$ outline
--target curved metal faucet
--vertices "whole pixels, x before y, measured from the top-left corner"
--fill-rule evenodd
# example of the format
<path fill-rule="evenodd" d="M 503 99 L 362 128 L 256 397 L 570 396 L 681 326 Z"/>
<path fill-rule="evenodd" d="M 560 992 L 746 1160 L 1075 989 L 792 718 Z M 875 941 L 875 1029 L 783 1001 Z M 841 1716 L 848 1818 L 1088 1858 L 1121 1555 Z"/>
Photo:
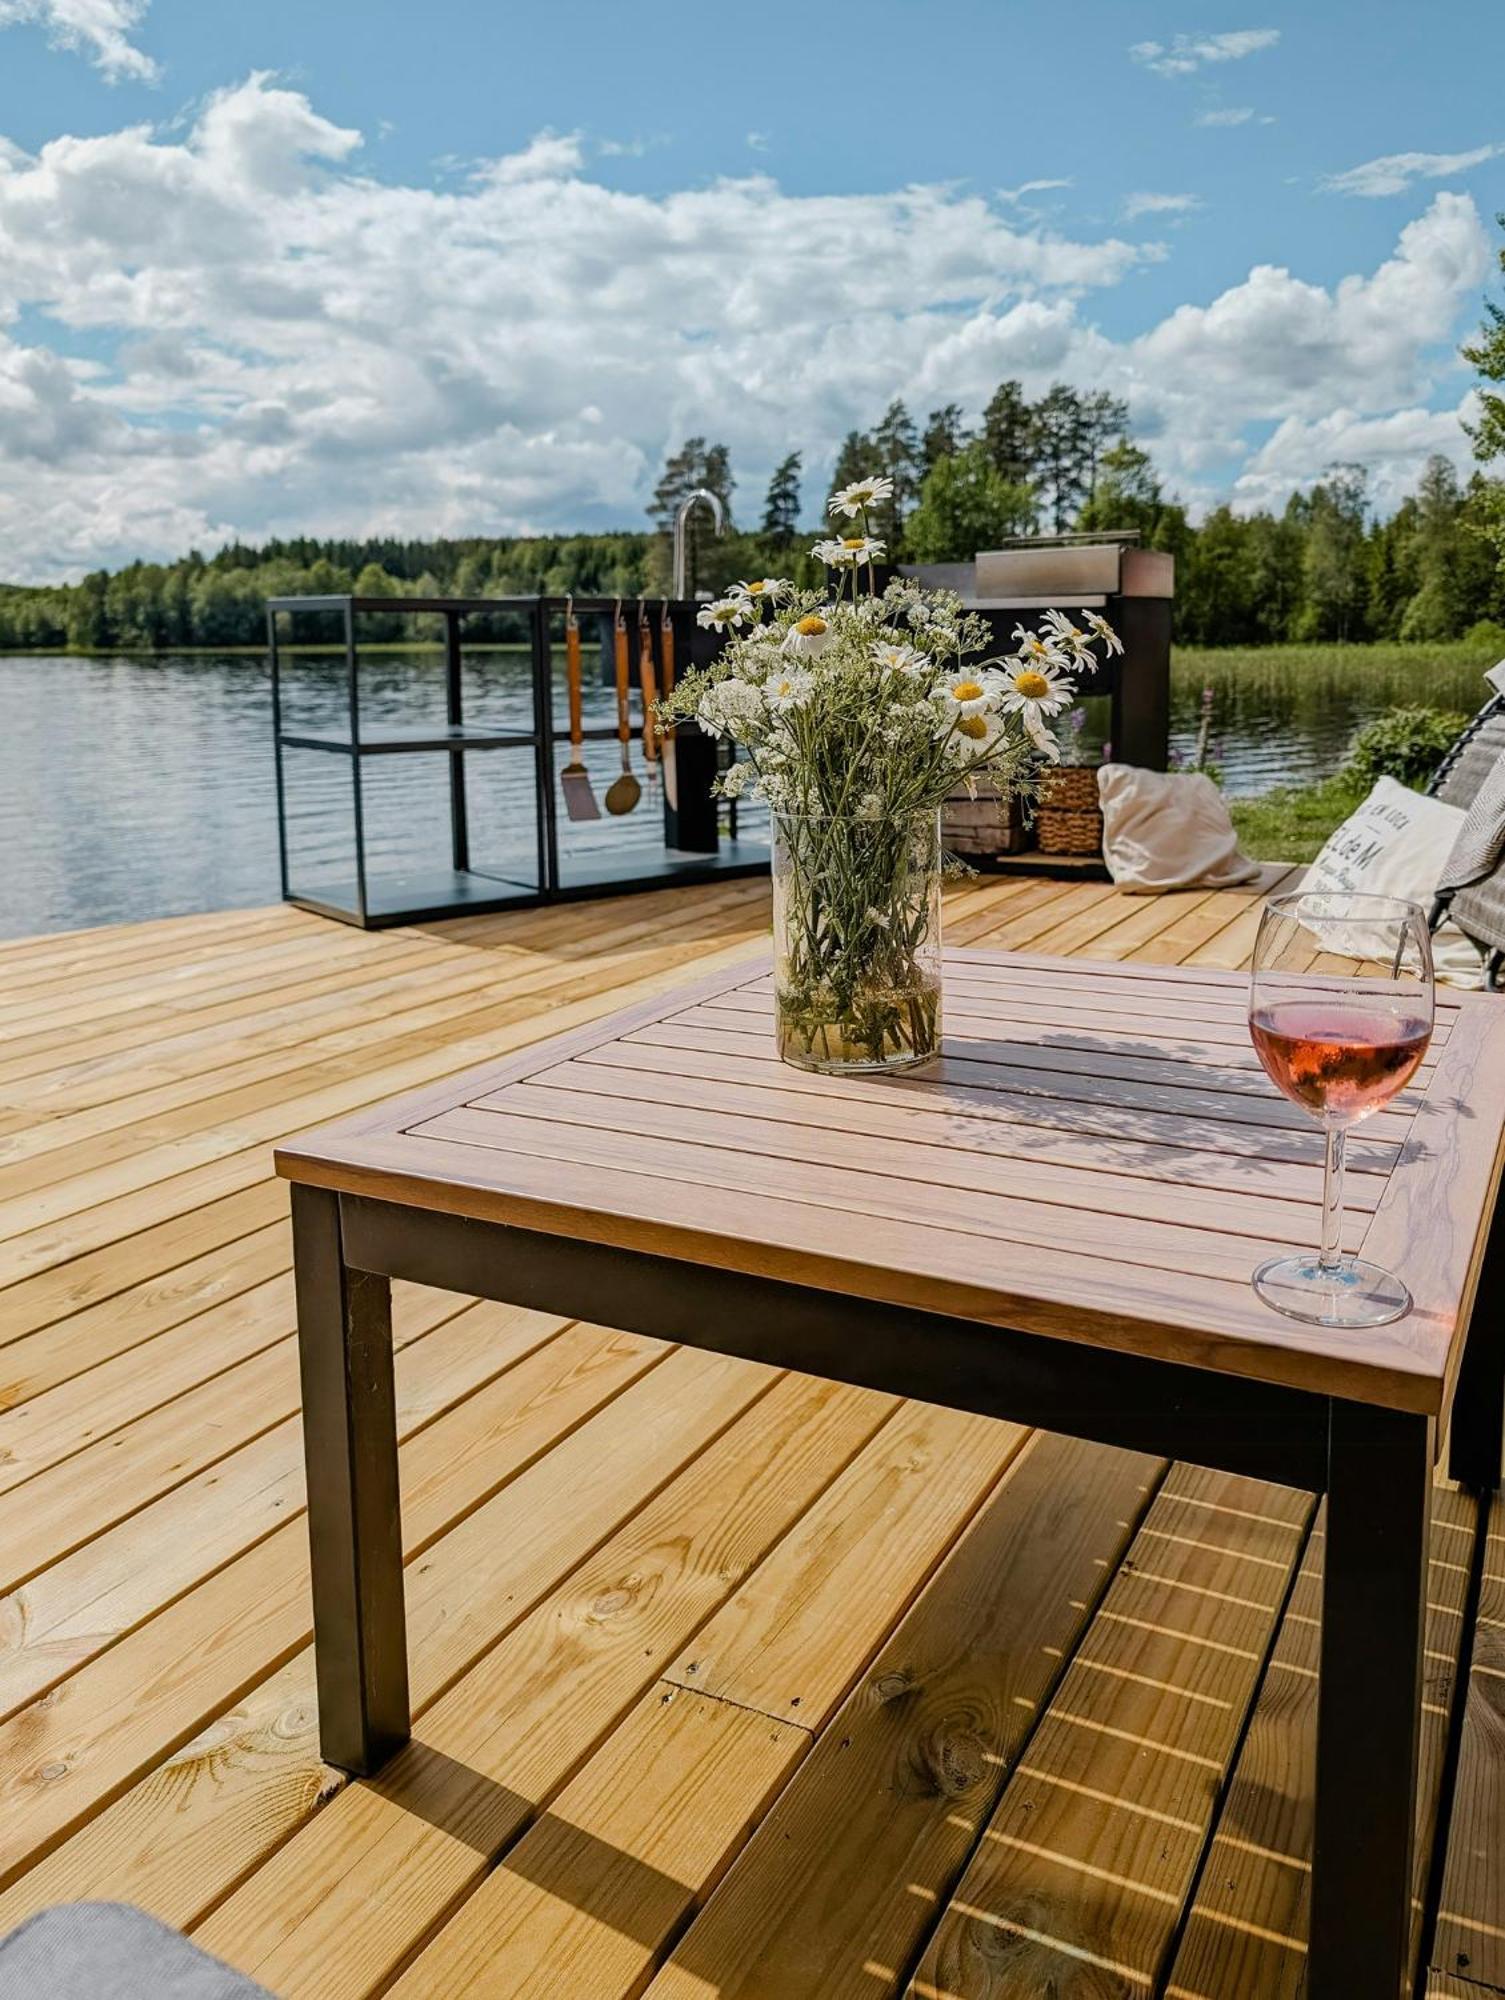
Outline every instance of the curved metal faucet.
<path fill-rule="evenodd" d="M 707 488 L 698 488 L 687 495 L 677 506 L 673 521 L 672 542 L 673 596 L 680 601 L 687 599 L 689 582 L 688 561 L 688 522 L 690 514 L 698 503 L 705 503 L 711 511 L 716 535 L 720 536 L 725 530 L 725 510 L 719 496 Z"/>

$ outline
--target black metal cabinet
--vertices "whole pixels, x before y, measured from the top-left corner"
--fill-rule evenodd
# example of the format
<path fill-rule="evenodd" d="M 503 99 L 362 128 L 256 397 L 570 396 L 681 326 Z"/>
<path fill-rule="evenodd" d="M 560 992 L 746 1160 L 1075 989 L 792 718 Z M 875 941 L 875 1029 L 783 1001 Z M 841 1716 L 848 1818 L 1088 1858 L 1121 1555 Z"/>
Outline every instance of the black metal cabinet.
<path fill-rule="evenodd" d="M 767 842 L 740 830 L 711 797 L 717 747 L 688 725 L 678 735 L 676 804 L 647 795 L 637 815 L 602 823 L 586 849 L 562 841 L 557 769 L 568 748 L 555 727 L 554 633 L 570 600 L 561 597 L 498 599 L 338 596 L 276 597 L 267 604 L 282 891 L 285 900 L 346 922 L 370 928 L 758 872 L 769 864 Z M 365 616 L 436 616 L 442 629 L 443 721 L 371 722 L 363 712 L 359 621 Z M 444 758 L 448 825 L 447 854 L 441 859 L 394 864 L 371 839 L 371 760 L 408 756 Z M 466 721 L 462 666 L 465 620 L 500 617 L 526 633 L 531 695 L 525 727 L 497 727 Z M 338 757 L 348 762 L 350 839 L 326 850 L 311 876 L 291 837 L 297 786 L 288 764 L 290 751 Z M 288 720 L 286 670 L 300 618 L 338 621 L 345 684 L 339 721 L 307 726 Z M 515 796 L 532 823 L 499 859 L 489 859 L 475 833 L 466 762 L 474 753 L 531 752 L 531 782 Z M 576 615 L 614 618 L 619 610 L 636 633 L 640 613 L 654 631 L 666 615 L 672 623 L 676 657 L 686 664 L 705 650 L 693 603 L 574 597 Z M 616 741 L 617 727 L 597 724 L 584 730 L 586 742 Z"/>

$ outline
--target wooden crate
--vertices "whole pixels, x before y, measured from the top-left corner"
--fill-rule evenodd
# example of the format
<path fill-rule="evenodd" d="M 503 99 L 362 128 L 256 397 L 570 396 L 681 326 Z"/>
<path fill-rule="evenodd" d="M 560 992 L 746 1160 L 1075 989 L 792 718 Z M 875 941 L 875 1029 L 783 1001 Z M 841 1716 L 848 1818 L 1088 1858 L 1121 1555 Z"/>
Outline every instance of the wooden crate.
<path fill-rule="evenodd" d="M 1020 803 L 985 780 L 978 781 L 974 798 L 964 789 L 947 797 L 942 814 L 942 843 L 947 851 L 971 861 L 1022 852 L 1029 842 Z"/>

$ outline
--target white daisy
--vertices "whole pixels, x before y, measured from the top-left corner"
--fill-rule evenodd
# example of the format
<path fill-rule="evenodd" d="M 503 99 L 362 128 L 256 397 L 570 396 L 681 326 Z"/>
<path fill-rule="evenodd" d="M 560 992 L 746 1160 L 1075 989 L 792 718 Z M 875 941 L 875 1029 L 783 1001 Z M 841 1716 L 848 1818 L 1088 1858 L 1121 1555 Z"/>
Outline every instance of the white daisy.
<path fill-rule="evenodd" d="M 724 632 L 735 630 L 748 621 L 753 614 L 751 605 L 747 599 L 733 594 L 706 606 L 696 614 L 699 627 Z"/>
<path fill-rule="evenodd" d="M 1058 763 L 1060 759 L 1060 746 L 1040 715 L 1032 709 L 1026 709 L 1020 713 L 1023 725 L 1034 746 L 1048 761 Z"/>
<path fill-rule="evenodd" d="M 834 643 L 834 634 L 827 619 L 819 613 L 810 613 L 796 621 L 788 631 L 783 642 L 783 649 L 793 655 L 809 658 L 817 657 Z"/>
<path fill-rule="evenodd" d="M 792 594 L 794 585 L 786 579 L 766 577 L 742 582 L 735 586 L 732 595 L 740 595 L 755 603 L 765 601 L 777 604 Z"/>
<path fill-rule="evenodd" d="M 1015 627 L 1013 635 L 1019 643 L 1016 658 L 1027 664 L 1047 669 L 1062 670 L 1069 664 L 1057 645 L 1020 625 Z"/>
<path fill-rule="evenodd" d="M 980 717 L 999 707 L 1004 699 L 1005 684 L 999 676 L 963 669 L 949 676 L 935 691 L 935 698 L 947 714 L 964 718 Z"/>
<path fill-rule="evenodd" d="M 1052 660 L 1042 664 L 1026 659 L 1018 659 L 1003 675 L 999 705 L 1005 713 L 1015 713 L 1038 720 L 1043 716 L 1055 715 L 1071 704 L 1075 692 L 1059 661 Z"/>
<path fill-rule="evenodd" d="M 879 667 L 896 672 L 913 672 L 927 665 L 926 657 L 910 645 L 898 642 L 879 642 L 871 647 L 871 657 Z"/>
<path fill-rule="evenodd" d="M 1079 663 L 1091 659 L 1092 633 L 1076 625 L 1063 613 L 1052 608 L 1044 614 L 1042 621 L 1047 633 L 1049 642 L 1063 649 Z"/>
<path fill-rule="evenodd" d="M 808 671 L 798 668 L 792 668 L 783 673 L 772 675 L 764 685 L 763 692 L 771 707 L 779 713 L 800 706 L 811 697 L 814 684 Z"/>
<path fill-rule="evenodd" d="M 964 765 L 976 763 L 986 758 L 993 752 L 1003 733 L 1001 726 L 995 717 L 984 712 L 959 715 L 955 720 L 947 746 L 951 756 Z"/>
<path fill-rule="evenodd" d="M 856 481 L 833 493 L 828 509 L 832 515 L 841 514 L 853 519 L 859 512 L 893 496 L 893 479 L 879 475 Z"/>
<path fill-rule="evenodd" d="M 872 563 L 885 555 L 885 543 L 862 535 L 852 537 L 825 539 L 814 545 L 811 552 L 814 557 L 828 567 L 842 567 Z"/>
<path fill-rule="evenodd" d="M 1081 615 L 1084 622 L 1094 638 L 1101 641 L 1110 655 L 1121 655 L 1124 650 L 1123 643 L 1114 629 L 1101 614 L 1084 609 Z"/>

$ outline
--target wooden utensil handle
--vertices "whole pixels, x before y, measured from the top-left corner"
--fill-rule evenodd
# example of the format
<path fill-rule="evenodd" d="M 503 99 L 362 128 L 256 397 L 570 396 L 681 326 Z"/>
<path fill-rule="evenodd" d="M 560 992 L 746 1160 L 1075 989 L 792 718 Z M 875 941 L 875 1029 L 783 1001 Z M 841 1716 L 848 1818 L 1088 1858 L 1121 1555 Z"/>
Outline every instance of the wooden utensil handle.
<path fill-rule="evenodd" d="M 578 749 L 583 745 L 583 719 L 581 645 L 578 624 L 571 618 L 566 625 L 565 633 L 570 742 L 573 748 Z"/>
<path fill-rule="evenodd" d="M 665 699 L 673 693 L 675 684 L 675 642 L 673 620 L 666 607 L 661 620 L 662 685 Z"/>
<path fill-rule="evenodd" d="M 643 743 L 645 756 L 651 761 L 656 761 L 658 756 L 658 732 L 655 712 L 657 690 L 651 625 L 644 619 L 640 626 L 639 666 L 643 708 Z"/>
<path fill-rule="evenodd" d="M 615 671 L 618 717 L 618 733 L 620 741 L 625 748 L 630 742 L 630 669 L 626 621 L 619 612 L 615 628 Z"/>

